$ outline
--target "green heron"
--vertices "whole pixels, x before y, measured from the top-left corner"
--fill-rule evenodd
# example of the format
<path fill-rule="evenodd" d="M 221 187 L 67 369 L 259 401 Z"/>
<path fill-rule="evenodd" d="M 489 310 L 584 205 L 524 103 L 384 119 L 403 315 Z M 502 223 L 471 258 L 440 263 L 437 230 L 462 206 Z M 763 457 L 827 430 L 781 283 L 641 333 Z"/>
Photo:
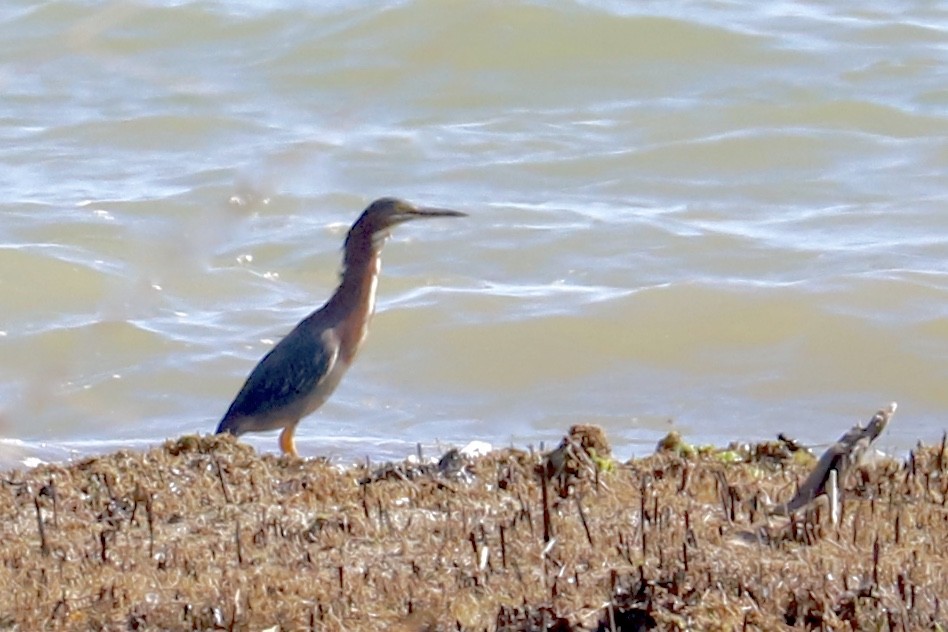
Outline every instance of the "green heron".
<path fill-rule="evenodd" d="M 425 218 L 466 216 L 461 212 L 437 208 L 417 207 L 396 198 L 381 198 L 371 203 L 349 230 L 343 246 L 344 253 L 340 284 L 332 296 L 323 306 L 306 317 L 257 363 L 217 427 L 217 433 L 229 432 L 235 434 L 282 429 L 279 441 L 282 452 L 297 456 L 294 440 L 295 428 L 302 418 L 315 411 L 329 398 L 353 360 L 366 336 L 369 321 L 374 311 L 377 282 L 381 264 L 380 255 L 384 244 L 394 226 L 407 221 Z"/>

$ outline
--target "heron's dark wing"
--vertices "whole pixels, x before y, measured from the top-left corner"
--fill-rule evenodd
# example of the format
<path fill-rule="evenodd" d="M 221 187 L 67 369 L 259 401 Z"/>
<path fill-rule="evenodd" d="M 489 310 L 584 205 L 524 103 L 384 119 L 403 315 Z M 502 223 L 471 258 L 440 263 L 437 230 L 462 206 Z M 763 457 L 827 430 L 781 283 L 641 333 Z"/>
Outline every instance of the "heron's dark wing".
<path fill-rule="evenodd" d="M 230 430 L 228 420 L 249 417 L 261 417 L 286 411 L 290 412 L 316 390 L 320 381 L 329 374 L 338 357 L 339 347 L 335 337 L 327 335 L 319 336 L 299 328 L 292 331 L 264 356 L 251 373 L 220 423 L 218 432 Z"/>

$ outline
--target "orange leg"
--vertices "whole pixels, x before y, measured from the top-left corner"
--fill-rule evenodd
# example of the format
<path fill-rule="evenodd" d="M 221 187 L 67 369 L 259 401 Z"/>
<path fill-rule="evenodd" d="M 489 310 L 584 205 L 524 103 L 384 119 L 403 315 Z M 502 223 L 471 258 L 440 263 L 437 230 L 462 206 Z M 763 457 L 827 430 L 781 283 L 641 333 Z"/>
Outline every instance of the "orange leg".
<path fill-rule="evenodd" d="M 295 424 L 292 424 L 285 427 L 281 433 L 279 439 L 280 448 L 283 453 L 293 456 L 299 456 L 295 447 L 294 435 L 295 429 Z"/>

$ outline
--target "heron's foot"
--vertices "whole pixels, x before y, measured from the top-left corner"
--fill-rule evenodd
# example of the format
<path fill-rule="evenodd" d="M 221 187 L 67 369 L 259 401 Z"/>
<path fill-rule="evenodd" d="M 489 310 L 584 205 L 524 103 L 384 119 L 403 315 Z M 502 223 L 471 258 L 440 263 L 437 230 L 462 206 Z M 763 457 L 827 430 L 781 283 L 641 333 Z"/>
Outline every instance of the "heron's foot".
<path fill-rule="evenodd" d="M 280 435 L 279 440 L 280 447 L 283 454 L 290 455 L 295 457 L 299 456 L 295 446 L 294 435 L 295 429 L 295 425 L 291 425 L 284 428 Z"/>

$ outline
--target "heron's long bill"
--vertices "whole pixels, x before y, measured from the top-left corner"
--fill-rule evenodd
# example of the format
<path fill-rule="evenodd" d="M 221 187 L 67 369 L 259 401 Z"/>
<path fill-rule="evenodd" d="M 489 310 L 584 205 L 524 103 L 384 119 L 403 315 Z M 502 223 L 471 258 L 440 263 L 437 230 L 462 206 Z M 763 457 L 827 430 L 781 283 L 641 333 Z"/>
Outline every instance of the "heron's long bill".
<path fill-rule="evenodd" d="M 467 213 L 462 212 L 449 209 L 433 207 L 418 207 L 407 213 L 407 219 L 412 219 L 430 217 L 466 217 Z"/>

